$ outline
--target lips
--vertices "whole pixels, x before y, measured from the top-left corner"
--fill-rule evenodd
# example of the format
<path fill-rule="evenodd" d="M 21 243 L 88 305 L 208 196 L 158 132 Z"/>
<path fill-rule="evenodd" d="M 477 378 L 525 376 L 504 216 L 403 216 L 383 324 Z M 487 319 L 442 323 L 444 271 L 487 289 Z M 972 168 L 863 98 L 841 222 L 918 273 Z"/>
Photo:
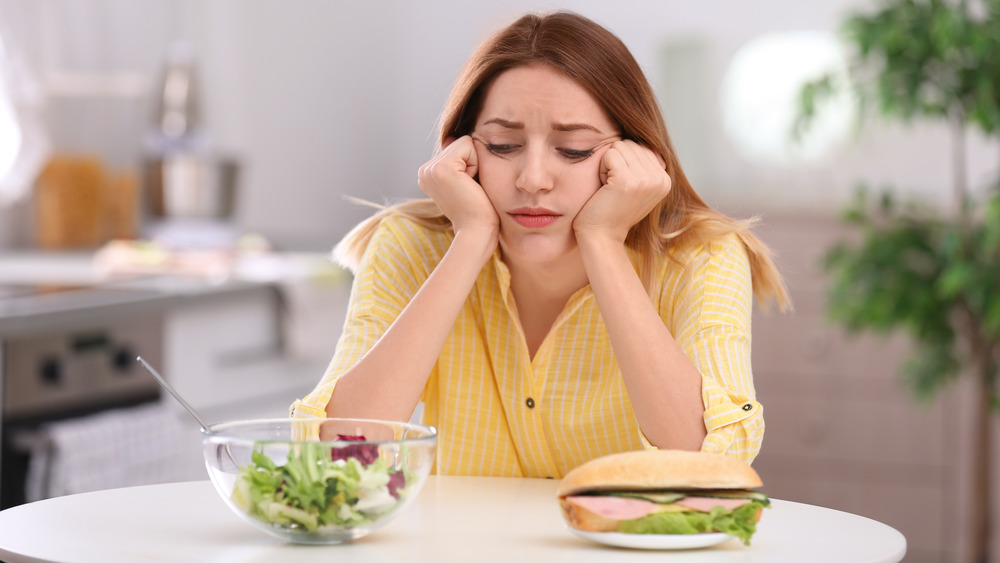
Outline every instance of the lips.
<path fill-rule="evenodd" d="M 558 220 L 561 214 L 546 208 L 536 207 L 524 207 L 511 210 L 506 213 L 519 225 L 526 228 L 537 229 L 546 227 L 552 224 Z"/>

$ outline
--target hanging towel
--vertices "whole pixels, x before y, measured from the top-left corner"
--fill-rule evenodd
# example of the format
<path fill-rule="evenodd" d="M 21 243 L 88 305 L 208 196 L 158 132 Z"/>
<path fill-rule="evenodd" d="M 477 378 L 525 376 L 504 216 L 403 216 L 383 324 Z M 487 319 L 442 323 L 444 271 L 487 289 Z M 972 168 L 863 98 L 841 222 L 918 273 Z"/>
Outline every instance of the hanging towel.
<path fill-rule="evenodd" d="M 206 478 L 200 452 L 201 438 L 196 426 L 185 423 L 177 410 L 164 403 L 153 403 L 136 407 L 111 410 L 88 416 L 43 424 L 39 427 L 32 444 L 26 483 L 26 498 L 29 502 L 45 498 L 112 488 Z"/>

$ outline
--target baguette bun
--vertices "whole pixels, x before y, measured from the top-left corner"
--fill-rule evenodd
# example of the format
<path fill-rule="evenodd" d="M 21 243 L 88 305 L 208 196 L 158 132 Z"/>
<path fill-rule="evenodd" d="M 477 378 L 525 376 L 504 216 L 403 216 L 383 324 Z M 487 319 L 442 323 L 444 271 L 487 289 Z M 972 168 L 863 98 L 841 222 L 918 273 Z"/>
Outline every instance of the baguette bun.
<path fill-rule="evenodd" d="M 613 454 L 593 459 L 573 469 L 564 476 L 558 489 L 558 497 L 594 491 L 652 490 L 675 489 L 748 489 L 763 486 L 759 476 L 750 465 L 737 458 L 724 454 L 675 450 L 641 450 Z"/>

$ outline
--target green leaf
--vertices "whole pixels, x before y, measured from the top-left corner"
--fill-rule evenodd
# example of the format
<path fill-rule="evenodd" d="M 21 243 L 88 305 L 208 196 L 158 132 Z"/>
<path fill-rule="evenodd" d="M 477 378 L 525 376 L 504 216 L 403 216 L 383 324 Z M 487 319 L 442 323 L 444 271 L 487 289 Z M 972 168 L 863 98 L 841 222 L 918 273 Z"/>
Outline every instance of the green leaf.
<path fill-rule="evenodd" d="M 989 0 L 985 10 L 968 2 L 944 2 L 937 0 L 889 0 L 880 3 L 871 12 L 857 12 L 848 16 L 841 27 L 841 35 L 854 47 L 850 67 L 850 81 L 860 98 L 874 98 L 882 115 L 908 121 L 917 117 L 943 118 L 962 114 L 968 123 L 989 134 L 1000 127 L 1000 15 L 995 0 Z M 796 126 L 798 138 L 822 106 L 818 103 L 819 83 L 805 86 L 812 92 L 800 96 L 800 112 L 811 117 Z M 827 84 L 833 89 L 822 94 L 830 98 L 848 86 L 841 84 Z M 865 102 L 861 107 L 872 107 Z"/>
<path fill-rule="evenodd" d="M 971 265 L 964 263 L 955 263 L 946 267 L 945 271 L 938 281 L 937 286 L 938 292 L 941 297 L 947 299 L 953 298 L 964 292 L 967 288 L 975 279 L 975 272 Z"/>

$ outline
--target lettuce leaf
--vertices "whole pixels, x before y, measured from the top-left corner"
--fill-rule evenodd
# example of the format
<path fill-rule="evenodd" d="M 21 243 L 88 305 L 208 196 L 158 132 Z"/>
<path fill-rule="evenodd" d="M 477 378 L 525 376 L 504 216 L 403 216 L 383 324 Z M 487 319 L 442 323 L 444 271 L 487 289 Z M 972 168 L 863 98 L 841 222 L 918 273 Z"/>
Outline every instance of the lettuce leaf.
<path fill-rule="evenodd" d="M 691 511 L 655 513 L 639 519 L 623 521 L 618 531 L 625 533 L 642 534 L 693 534 L 717 531 L 729 534 L 742 540 L 745 545 L 750 545 L 750 540 L 756 529 L 756 512 L 766 505 L 755 501 L 730 511 L 720 507 L 715 507 L 708 513 Z"/>
<path fill-rule="evenodd" d="M 397 507 L 407 493 L 406 486 L 415 477 L 406 469 L 401 470 L 390 467 L 387 461 L 377 456 L 377 446 L 365 444 L 332 448 L 322 441 L 298 444 L 289 451 L 286 462 L 280 466 L 257 448 L 252 452 L 251 463 L 240 468 L 231 498 L 236 506 L 259 519 L 279 526 L 298 528 L 313 531 L 326 526 L 346 527 L 364 524 Z M 407 456 L 405 448 L 401 455 Z"/>

